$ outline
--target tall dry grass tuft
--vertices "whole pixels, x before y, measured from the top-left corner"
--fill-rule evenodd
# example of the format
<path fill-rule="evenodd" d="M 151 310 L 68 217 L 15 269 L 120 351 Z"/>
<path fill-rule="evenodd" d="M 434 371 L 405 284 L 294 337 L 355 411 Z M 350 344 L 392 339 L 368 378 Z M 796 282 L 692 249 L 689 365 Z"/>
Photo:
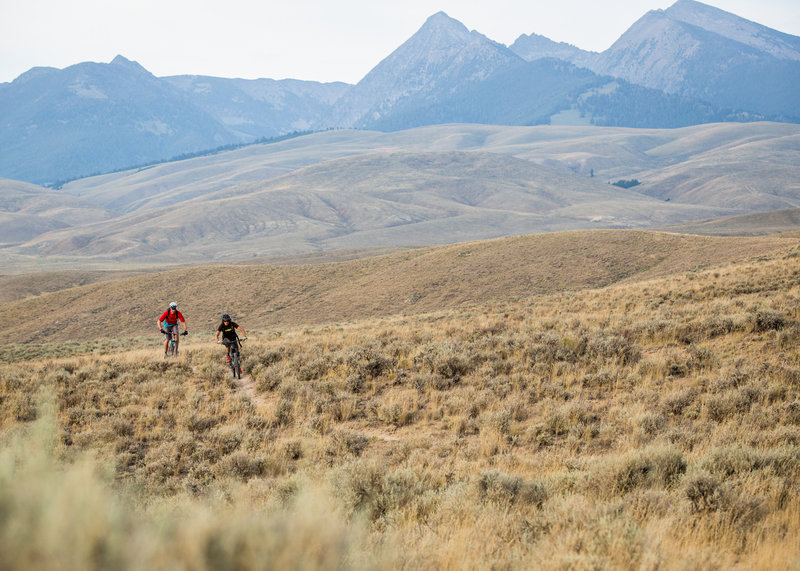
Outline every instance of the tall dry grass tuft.
<path fill-rule="evenodd" d="M 367 568 L 379 565 L 382 555 L 364 549 L 368 542 L 365 528 L 357 521 L 347 521 L 344 512 L 321 491 L 307 486 L 293 493 L 289 508 L 280 498 L 280 494 L 231 482 L 216 486 L 207 498 L 183 495 L 139 498 L 140 488 L 114 485 L 114 473 L 100 461 L 87 454 L 66 465 L 59 460 L 65 451 L 58 439 L 52 402 L 43 404 L 40 418 L 34 424 L 5 435 L 0 460 L 0 505 L 4 522 L 0 529 L 0 561 L 4 569 L 58 568 L 62 569 L 287 568 L 327 569 L 340 567 Z M 234 462 L 226 476 L 241 476 L 242 470 L 252 470 L 252 460 L 241 456 L 244 467 Z"/>

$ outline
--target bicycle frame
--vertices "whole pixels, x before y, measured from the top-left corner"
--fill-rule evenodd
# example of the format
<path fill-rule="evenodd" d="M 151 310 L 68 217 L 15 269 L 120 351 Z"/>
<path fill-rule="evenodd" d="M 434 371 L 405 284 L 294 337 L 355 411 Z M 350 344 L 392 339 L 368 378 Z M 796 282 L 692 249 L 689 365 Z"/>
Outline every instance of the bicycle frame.
<path fill-rule="evenodd" d="M 241 355 L 240 351 L 241 345 L 241 341 L 238 337 L 234 340 L 222 342 L 230 346 L 229 353 L 230 360 L 229 364 L 234 378 L 240 378 L 240 373 Z"/>
<path fill-rule="evenodd" d="M 169 356 L 174 356 L 175 354 L 177 343 L 177 334 L 173 333 L 170 339 L 169 340 L 167 352 L 168 357 Z"/>

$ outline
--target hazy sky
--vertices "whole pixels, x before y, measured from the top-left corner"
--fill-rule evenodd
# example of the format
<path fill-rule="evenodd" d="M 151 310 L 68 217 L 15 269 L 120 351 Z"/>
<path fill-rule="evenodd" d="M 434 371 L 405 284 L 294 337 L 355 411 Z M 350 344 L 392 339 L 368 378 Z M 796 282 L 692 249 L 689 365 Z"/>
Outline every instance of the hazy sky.
<path fill-rule="evenodd" d="M 509 45 L 522 34 L 535 33 L 588 50 L 603 51 L 648 10 L 668 8 L 674 0 L 431 0 L 0 0 L 0 82 L 8 82 L 34 66 L 66 67 L 84 61 L 108 62 L 118 54 L 137 61 L 156 76 L 194 74 L 224 77 L 296 79 L 355 83 L 422 26 L 428 17 L 439 10 L 496 41 Z M 709 4 L 792 35 L 800 35 L 800 0 L 706 0 Z"/>

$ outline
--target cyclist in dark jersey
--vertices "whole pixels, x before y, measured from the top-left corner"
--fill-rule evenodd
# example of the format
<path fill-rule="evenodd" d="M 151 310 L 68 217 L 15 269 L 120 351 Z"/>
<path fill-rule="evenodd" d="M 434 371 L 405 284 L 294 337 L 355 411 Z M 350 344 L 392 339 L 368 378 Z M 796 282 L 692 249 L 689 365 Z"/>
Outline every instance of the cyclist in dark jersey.
<path fill-rule="evenodd" d="M 244 329 L 236 323 L 232 321 L 229 313 L 222 314 L 222 322 L 218 327 L 215 337 L 216 343 L 224 343 L 226 347 L 226 361 L 230 362 L 230 351 L 231 343 L 236 341 L 238 337 L 236 333 L 237 328 L 243 335 L 243 339 L 246 339 L 246 333 Z M 220 341 L 220 335 L 222 335 L 222 341 Z"/>
<path fill-rule="evenodd" d="M 176 355 L 180 338 L 178 334 L 179 330 L 179 320 L 184 326 L 184 335 L 188 334 L 188 329 L 184 317 L 177 308 L 177 303 L 173 301 L 169 305 L 168 309 L 159 317 L 158 322 L 159 328 L 165 334 L 164 352 L 167 352 L 169 341 L 174 334 L 176 343 L 175 348 Z"/>

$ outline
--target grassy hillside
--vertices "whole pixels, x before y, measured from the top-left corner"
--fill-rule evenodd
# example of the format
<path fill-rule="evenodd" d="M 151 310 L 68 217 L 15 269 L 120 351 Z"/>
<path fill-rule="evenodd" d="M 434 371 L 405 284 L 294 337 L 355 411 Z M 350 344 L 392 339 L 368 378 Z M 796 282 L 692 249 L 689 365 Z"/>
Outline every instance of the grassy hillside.
<path fill-rule="evenodd" d="M 726 236 L 765 235 L 780 233 L 798 232 L 800 228 L 800 209 L 785 209 L 774 211 L 736 216 L 730 216 L 666 226 L 659 229 L 666 231 L 691 234 Z"/>
<path fill-rule="evenodd" d="M 102 221 L 112 217 L 112 213 L 90 201 L 78 198 L 69 194 L 50 190 L 31 184 L 0 178 L 0 247 L 23 243 L 45 232 Z"/>
<path fill-rule="evenodd" d="M 99 282 L 118 279 L 137 274 L 132 271 L 100 271 L 64 270 L 62 271 L 38 272 L 34 274 L 28 274 L 0 275 L 0 303 L 30 299 L 42 294 Z"/>
<path fill-rule="evenodd" d="M 85 269 L 116 269 L 120 262 L 137 269 L 154 265 L 219 262 L 347 249 L 422 246 L 531 233 L 596 228 L 643 228 L 736 214 L 800 207 L 798 125 L 761 123 L 708 125 L 671 130 L 571 127 L 513 127 L 470 125 L 443 125 L 393 133 L 332 131 L 139 170 L 74 181 L 63 190 L 121 214 L 110 221 L 61 230 L 42 226 L 23 246 L 0 250 L 0 263 L 11 271 L 54 270 L 80 263 Z M 627 191 L 608 183 L 635 179 L 640 183 Z"/>
<path fill-rule="evenodd" d="M 0 320 L 27 324 L 20 330 L 2 330 L 0 340 L 7 342 L 43 342 L 157 334 L 154 321 L 170 301 L 178 300 L 194 334 L 213 329 L 220 314 L 227 311 L 250 327 L 278 328 L 297 323 L 325 323 L 401 313 L 416 313 L 471 304 L 522 299 L 532 295 L 600 287 L 627 280 L 650 278 L 793 249 L 797 239 L 778 236 L 750 238 L 699 237 L 639 231 L 592 231 L 534 235 L 421 249 L 339 263 L 293 266 L 203 266 L 148 274 L 71 288 L 30 299 L 0 305 Z"/>
<path fill-rule="evenodd" d="M 274 180 L 235 187 L 158 211 L 137 211 L 105 223 L 84 228 L 50 233 L 26 244 L 21 251 L 49 255 L 65 255 L 107 259 L 161 261 L 166 263 L 238 260 L 255 255 L 273 255 L 377 246 L 421 246 L 565 229 L 584 229 L 596 227 L 641 227 L 705 217 L 728 210 L 665 202 L 572 173 L 497 154 L 452 152 L 448 153 L 389 153 L 365 155 L 323 163 Z"/>
<path fill-rule="evenodd" d="M 137 339 L 109 354 L 25 360 L 23 353 L 9 353 L 0 369 L 0 505 L 7 525 L 0 526 L 0 565 L 9 568 L 291 568 L 784 569 L 797 567 L 800 538 L 800 372 L 798 294 L 800 256 L 776 237 L 771 250 L 762 239 L 695 238 L 635 232 L 562 235 L 559 256 L 546 258 L 548 236 L 426 250 L 370 260 L 388 272 L 382 281 L 419 283 L 417 273 L 431 277 L 428 256 L 440 265 L 479 259 L 489 275 L 470 284 L 485 297 L 463 306 L 452 297 L 472 273 L 457 273 L 428 291 L 436 311 L 366 319 L 376 299 L 363 296 L 377 266 L 357 264 L 299 268 L 333 286 L 346 278 L 351 286 L 349 322 L 312 325 L 321 319 L 299 311 L 278 332 L 250 314 L 244 322 L 259 323 L 245 347 L 245 379 L 239 385 L 229 378 L 219 347 L 191 335 L 179 360 L 161 360 L 156 349 L 137 350 Z M 201 268 L 194 273 L 132 278 L 40 296 L 38 306 L 72 310 L 82 297 L 125 306 L 131 298 L 149 309 L 142 293 L 164 284 L 193 288 L 207 271 L 223 293 L 219 272 Z M 266 292 L 311 304 L 310 288 L 329 289 L 325 284 L 270 275 L 254 299 L 262 303 Z M 136 323 L 135 316 L 108 320 L 104 308 L 79 320 L 89 338 L 98 319 L 112 330 Z M 511 270 L 532 249 L 527 271 L 550 259 L 529 284 Z M 597 289 L 569 290 L 666 272 L 674 274 Z M 597 245 L 614 240 L 630 244 L 626 259 Z M 692 249 L 706 254 L 707 268 L 687 267 Z M 726 264 L 721 253 L 736 250 L 755 259 Z M 490 293 L 505 282 L 509 294 Z M 68 331 L 54 324 L 54 337 Z"/>
<path fill-rule="evenodd" d="M 749 173 L 755 164 L 771 164 L 780 174 L 797 172 L 796 160 L 798 125 L 771 123 L 723 123 L 668 130 L 553 126 L 517 127 L 486 125 L 440 125 L 390 133 L 363 131 L 328 131 L 272 144 L 258 145 L 212 156 L 154 166 L 149 168 L 77 180 L 64 186 L 65 191 L 119 210 L 166 207 L 179 201 L 250 182 L 268 180 L 305 167 L 335 159 L 379 152 L 429 152 L 476 151 L 508 155 L 590 176 L 592 170 L 601 181 L 614 181 L 638 175 L 640 179 L 650 178 L 666 167 L 684 171 L 686 181 L 703 174 L 694 170 L 698 165 L 690 162 L 694 157 L 717 153 L 719 158 L 734 152 L 736 160 L 726 161 L 728 171 L 714 174 L 721 182 L 706 189 L 709 194 L 727 189 L 733 182 L 725 177 L 734 171 L 749 181 L 757 178 Z M 770 179 L 770 174 L 757 174 L 759 180 Z"/>

